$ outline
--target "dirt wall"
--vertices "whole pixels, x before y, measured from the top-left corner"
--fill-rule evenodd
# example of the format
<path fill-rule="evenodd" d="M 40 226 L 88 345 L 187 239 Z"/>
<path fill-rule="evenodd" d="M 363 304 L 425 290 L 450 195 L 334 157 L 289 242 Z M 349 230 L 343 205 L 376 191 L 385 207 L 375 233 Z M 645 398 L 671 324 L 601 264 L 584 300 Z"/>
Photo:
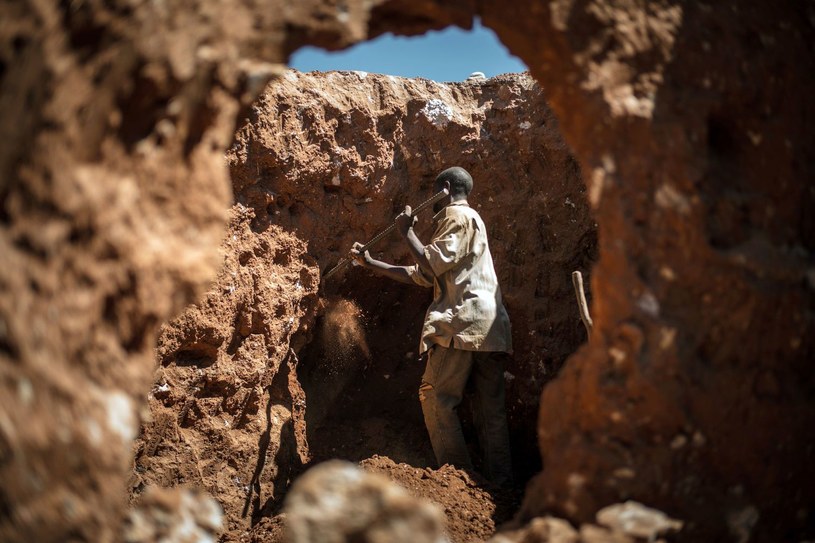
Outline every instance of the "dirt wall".
<path fill-rule="evenodd" d="M 692 522 L 688 531 L 695 539 L 750 535 L 760 540 L 812 537 L 812 389 L 813 267 L 812 180 L 813 10 L 807 2 L 601 2 L 597 1 L 447 2 L 394 0 L 380 3 L 266 2 L 261 5 L 232 3 L 14 2 L 0 6 L 0 130 L 6 143 L 0 152 L 0 242 L 5 265 L 0 270 L 0 481 L 0 533 L 5 540 L 112 539 L 125 504 L 121 493 L 128 470 L 130 441 L 154 367 L 153 350 L 159 325 L 199 296 L 220 265 L 216 249 L 225 232 L 230 182 L 220 159 L 234 132 L 236 115 L 256 94 L 286 55 L 305 42 L 337 48 L 383 31 L 414 33 L 456 22 L 466 25 L 476 13 L 527 66 L 541 84 L 584 173 L 599 226 L 599 262 L 591 282 L 597 335 L 548 387 L 541 405 L 540 442 L 546 468 L 527 496 L 525 519 L 555 508 L 581 519 L 622 494 L 640 498 Z"/>
<path fill-rule="evenodd" d="M 132 444 L 151 384 L 158 326 L 199 298 L 222 264 L 217 249 L 224 236 L 231 193 L 223 153 L 233 137 L 237 112 L 249 105 L 291 50 L 304 40 L 338 46 L 364 38 L 367 15 L 360 2 L 345 2 L 349 18 L 320 17 L 332 8 L 317 2 L 264 2 L 262 6 L 231 2 L 141 3 L 93 0 L 86 2 L 4 2 L 0 7 L 0 194 L 0 352 L 0 540 L 15 541 L 113 540 L 127 501 L 122 492 L 132 463 Z"/>
<path fill-rule="evenodd" d="M 533 11 L 519 5 L 483 8 L 484 19 L 529 66 L 542 84 L 584 172 L 599 227 L 600 255 L 592 280 L 596 331 L 591 346 L 572 358 L 543 394 L 538 427 L 545 471 L 526 497 L 526 517 L 554 510 L 586 521 L 601 505 L 625 497 L 639 498 L 687 521 L 686 538 L 711 539 L 750 537 L 766 541 L 811 537 L 813 531 L 813 422 L 813 375 L 808 369 L 813 356 L 813 222 L 806 210 L 813 205 L 813 140 L 805 136 L 814 117 L 808 96 L 813 92 L 812 8 L 798 4 L 654 2 L 641 9 L 631 3 L 551 2 Z"/>
<path fill-rule="evenodd" d="M 423 368 L 417 354 L 418 334 L 431 293 L 420 288 L 390 284 L 352 268 L 324 283 L 317 303 L 318 269 L 332 267 L 356 240 L 368 238 L 387 225 L 406 202 L 426 199 L 436 173 L 452 163 L 470 168 L 478 186 L 471 200 L 489 225 L 493 252 L 515 329 L 516 354 L 508 367 L 510 416 L 521 482 L 539 469 L 534 433 L 540 387 L 584 339 L 569 278 L 569 269 L 590 267 L 596 241 L 584 186 L 539 88 L 527 75 L 506 76 L 483 82 L 441 84 L 362 73 L 288 74 L 267 88 L 227 155 L 237 198 L 223 245 L 224 265 L 203 299 L 163 328 L 158 341 L 159 365 L 149 397 L 150 417 L 139 436 L 131 491 L 134 499 L 150 485 L 198 484 L 219 500 L 226 512 L 226 538 L 248 534 L 259 520 L 277 514 L 290 481 L 308 461 L 339 457 L 359 461 L 380 453 L 422 468 L 434 464 L 416 393 Z M 409 261 L 404 245 L 394 235 L 378 248 L 384 258 Z M 429 213 L 421 231 L 428 236 Z"/>
<path fill-rule="evenodd" d="M 305 243 L 275 226 L 258 235 L 250 230 L 254 212 L 238 204 L 232 210 L 228 233 L 223 245 L 223 267 L 203 299 L 161 329 L 157 352 L 159 365 L 148 397 L 150 412 L 137 441 L 135 467 L 130 482 L 131 499 L 136 500 L 150 484 L 163 487 L 185 484 L 204 489 L 224 507 L 226 533 L 238 535 L 260 517 L 274 514 L 292 478 L 310 457 L 305 424 L 306 397 L 296 377 L 297 356 L 295 352 L 313 322 L 317 305 L 317 270 L 312 259 L 305 254 Z"/>
<path fill-rule="evenodd" d="M 584 339 L 569 275 L 576 268 L 588 273 L 596 253 L 596 231 L 577 166 L 562 138 L 540 87 L 526 75 L 503 76 L 480 82 L 440 83 L 353 72 L 309 74 L 289 73 L 270 86 L 253 108 L 249 123 L 239 131 L 228 155 L 237 200 L 255 210 L 254 230 L 261 231 L 278 224 L 308 242 L 308 251 L 324 271 L 334 266 L 356 241 L 365 241 L 387 226 L 406 204 L 415 204 L 430 197 L 435 176 L 446 167 L 459 164 L 472 173 L 476 187 L 469 200 L 488 225 L 491 249 L 512 323 L 515 352 L 507 367 L 509 414 L 520 462 L 528 477 L 537 458 L 534 429 L 529 423 L 535 417 L 540 389 Z M 397 285 L 361 270 L 349 269 L 326 280 L 322 292 L 355 301 L 366 321 L 359 339 L 367 346 L 350 360 L 340 351 L 313 346 L 304 353 L 302 362 L 321 367 L 301 369 L 312 378 L 338 385 L 338 373 L 349 386 L 342 402 L 358 401 L 360 418 L 391 411 L 411 414 L 395 418 L 417 428 L 418 438 L 425 436 L 416 398 L 422 365 L 418 360 L 418 334 L 431 293 L 418 287 Z M 395 234 L 375 248 L 374 253 L 383 259 L 408 264 L 413 262 L 403 241 Z M 432 232 L 430 211 L 420 219 L 419 230 L 426 241 Z M 325 389 L 315 390 L 313 409 L 319 410 Z M 396 425 L 391 447 L 398 448 L 401 424 Z M 390 405 L 395 395 L 400 401 L 396 408 Z"/>

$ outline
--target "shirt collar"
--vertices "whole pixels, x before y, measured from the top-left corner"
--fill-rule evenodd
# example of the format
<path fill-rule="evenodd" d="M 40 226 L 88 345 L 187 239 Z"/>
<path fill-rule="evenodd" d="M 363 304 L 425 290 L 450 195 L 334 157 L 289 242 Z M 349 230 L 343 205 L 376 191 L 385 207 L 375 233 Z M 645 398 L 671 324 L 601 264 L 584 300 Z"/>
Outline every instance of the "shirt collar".
<path fill-rule="evenodd" d="M 460 201 L 456 201 L 450 203 L 437 213 L 433 216 L 432 221 L 435 221 L 446 211 L 447 207 L 454 206 L 464 206 L 469 207 L 468 201 L 462 200 Z"/>

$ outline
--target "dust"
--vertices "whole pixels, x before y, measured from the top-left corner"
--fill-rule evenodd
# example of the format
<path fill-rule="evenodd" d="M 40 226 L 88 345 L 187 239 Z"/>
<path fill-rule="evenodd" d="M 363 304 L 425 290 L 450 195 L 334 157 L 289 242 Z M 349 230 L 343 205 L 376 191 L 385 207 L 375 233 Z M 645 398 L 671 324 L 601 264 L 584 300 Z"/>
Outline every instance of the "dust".
<path fill-rule="evenodd" d="M 334 372 L 347 367 L 370 359 L 370 351 L 366 337 L 365 328 L 365 315 L 361 308 L 353 301 L 337 297 L 332 297 L 324 300 L 324 311 L 319 333 L 323 358 L 322 364 L 328 372 Z"/>

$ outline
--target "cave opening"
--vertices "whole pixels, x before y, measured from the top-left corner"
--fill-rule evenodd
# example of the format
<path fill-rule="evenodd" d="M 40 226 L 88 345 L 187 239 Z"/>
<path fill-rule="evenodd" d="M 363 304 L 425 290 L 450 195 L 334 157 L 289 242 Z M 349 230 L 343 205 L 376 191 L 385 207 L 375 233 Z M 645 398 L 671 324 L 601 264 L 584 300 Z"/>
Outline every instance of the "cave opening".
<path fill-rule="evenodd" d="M 223 250 L 224 266 L 204 299 L 164 327 L 159 342 L 160 369 L 149 399 L 154 423 L 143 426 L 136 454 L 134 496 L 149 485 L 193 481 L 210 490 L 224 507 L 229 531 L 262 530 L 269 519 L 277 518 L 290 485 L 307 466 L 335 457 L 376 467 L 409 486 L 419 479 L 435 484 L 450 473 L 423 469 L 435 465 L 417 394 L 424 363 L 418 360 L 419 334 L 431 291 L 390 282 L 353 267 L 321 283 L 319 276 L 343 258 L 354 242 L 371 239 L 408 204 L 415 205 L 429 197 L 436 174 L 454 164 L 472 173 L 476 187 L 469 200 L 486 223 L 492 255 L 513 329 L 514 354 L 506 368 L 507 404 L 516 486 L 513 496 L 475 496 L 469 506 L 458 502 L 467 487 L 439 491 L 456 511 L 493 509 L 493 519 L 478 526 L 482 538 L 517 511 L 522 487 L 541 467 L 536 428 L 541 390 L 586 338 L 571 283 L 571 272 L 578 269 L 588 276 L 597 256 L 597 226 L 591 213 L 577 160 L 563 138 L 544 91 L 527 72 L 449 82 L 348 71 L 303 73 L 291 69 L 272 81 L 249 109 L 226 154 L 234 196 Z M 404 243 L 394 234 L 373 248 L 375 257 L 399 264 L 412 263 Z M 460 411 L 476 469 L 481 458 L 466 400 Z M 423 242 L 431 239 L 431 212 L 421 216 L 418 231 Z M 469 518 L 447 517 L 454 526 L 476 526 Z"/>
<path fill-rule="evenodd" d="M 354 241 L 367 241 L 405 207 L 428 198 L 435 174 L 452 165 L 461 165 L 473 174 L 477 185 L 469 201 L 485 219 L 495 263 L 514 330 L 515 353 L 506 367 L 507 402 L 515 474 L 519 489 L 541 468 L 536 432 L 540 390 L 585 339 L 570 278 L 574 269 L 588 274 L 596 256 L 596 226 L 589 209 L 577 161 L 559 133 L 557 121 L 546 102 L 544 92 L 528 74 L 511 74 L 480 80 L 447 83 L 356 72 L 288 73 L 268 87 L 237 137 L 229 156 L 237 202 L 254 210 L 253 232 L 263 232 L 272 226 L 284 228 L 308 243 L 308 252 L 324 273 L 344 257 Z M 419 332 L 432 292 L 413 286 L 395 284 L 360 269 L 350 268 L 323 283 L 320 294 L 322 308 L 308 340 L 298 352 L 297 374 L 306 396 L 305 420 L 312 463 L 336 457 L 357 462 L 378 454 L 418 468 L 435 465 L 418 400 L 418 387 L 424 367 L 418 356 Z M 404 266 L 413 262 L 395 233 L 372 251 L 375 256 Z M 480 460 L 466 399 L 460 411 L 476 465 Z M 427 242 L 433 230 L 428 213 L 420 221 L 420 237 Z"/>

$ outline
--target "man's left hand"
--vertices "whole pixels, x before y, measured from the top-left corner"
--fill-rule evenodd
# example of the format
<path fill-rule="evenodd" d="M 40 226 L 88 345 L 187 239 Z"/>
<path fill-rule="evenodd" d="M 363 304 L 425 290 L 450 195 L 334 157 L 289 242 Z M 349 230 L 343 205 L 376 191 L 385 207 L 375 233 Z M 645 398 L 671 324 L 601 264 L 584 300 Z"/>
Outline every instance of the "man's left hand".
<path fill-rule="evenodd" d="M 396 217 L 395 221 L 396 227 L 400 234 L 404 237 L 406 237 L 409 231 L 413 226 L 418 218 L 412 216 L 412 210 L 410 206 L 406 206 L 404 211 Z"/>

